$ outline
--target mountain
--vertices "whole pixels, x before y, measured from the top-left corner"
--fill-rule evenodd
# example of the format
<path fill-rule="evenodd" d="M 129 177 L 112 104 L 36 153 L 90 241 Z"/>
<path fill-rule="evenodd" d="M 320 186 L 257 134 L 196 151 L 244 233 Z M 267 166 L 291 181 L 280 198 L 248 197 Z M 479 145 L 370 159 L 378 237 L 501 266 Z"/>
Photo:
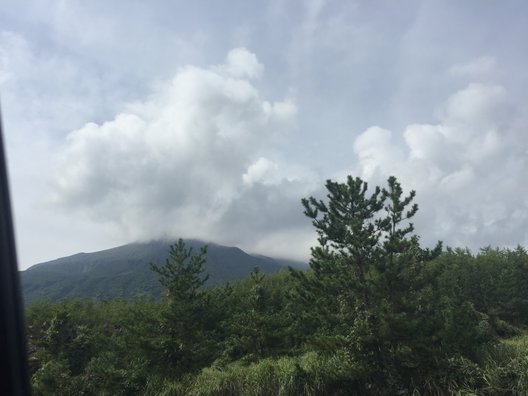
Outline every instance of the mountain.
<path fill-rule="evenodd" d="M 142 243 L 133 243 L 110 249 L 91 253 L 81 253 L 35 265 L 20 273 L 24 299 L 26 304 L 43 299 L 49 299 L 55 301 L 67 298 L 109 299 L 119 297 L 127 299 L 137 297 L 147 297 L 160 298 L 163 289 L 158 281 L 158 275 L 150 269 L 149 263 L 163 264 L 168 256 L 169 246 L 175 241 L 159 240 Z M 210 276 L 207 286 L 216 286 L 244 278 L 257 266 L 265 273 L 271 273 L 288 266 L 303 267 L 303 263 L 290 260 L 276 259 L 259 255 L 250 255 L 238 248 L 208 243 L 206 271 Z M 193 252 L 197 253 L 204 242 L 196 240 L 185 240 L 186 246 L 193 248 Z"/>

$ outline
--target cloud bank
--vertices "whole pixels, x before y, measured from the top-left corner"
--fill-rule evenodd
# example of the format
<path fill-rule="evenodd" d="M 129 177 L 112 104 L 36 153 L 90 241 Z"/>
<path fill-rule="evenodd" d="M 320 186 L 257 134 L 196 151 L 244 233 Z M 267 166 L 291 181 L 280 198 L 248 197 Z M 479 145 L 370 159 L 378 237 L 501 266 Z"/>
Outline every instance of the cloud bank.
<path fill-rule="evenodd" d="M 290 98 L 273 101 L 264 99 L 257 86 L 266 69 L 254 54 L 241 47 L 228 52 L 225 63 L 204 68 L 189 65 L 179 69 L 172 80 L 157 87 L 145 101 L 128 104 L 113 120 L 99 124 L 89 123 L 68 135 L 57 162 L 53 186 L 55 203 L 64 208 L 81 211 L 91 219 L 116 225 L 129 239 L 147 239 L 163 237 L 193 237 L 240 246 L 249 250 L 272 255 L 306 258 L 316 238 L 308 221 L 303 217 L 299 199 L 309 195 L 324 197 L 323 180 L 308 163 L 294 163 L 282 157 L 284 140 L 296 132 L 298 107 Z M 528 188 L 524 181 L 528 172 L 527 114 L 521 106 L 512 104 L 506 87 L 490 83 L 471 83 L 450 96 L 436 111 L 438 123 L 408 124 L 400 134 L 378 126 L 370 127 L 356 137 L 348 150 L 353 154 L 350 168 L 335 173 L 357 175 L 373 184 L 384 184 L 387 176 L 396 175 L 406 189 L 416 189 L 421 210 L 416 218 L 417 232 L 428 246 L 440 239 L 452 246 L 482 247 L 488 245 L 512 246 L 518 243 L 528 244 Z M 489 71 L 496 63 L 486 56 L 466 64 L 452 66 L 449 73 L 473 77 Z"/>
<path fill-rule="evenodd" d="M 528 245 L 528 186 L 525 181 L 528 174 L 528 122 L 526 110 L 509 102 L 507 89 L 499 85 L 473 83 L 452 95 L 439 111 L 439 122 L 435 124 L 412 124 L 407 126 L 401 135 L 379 127 L 368 128 L 355 141 L 353 149 L 359 160 L 355 171 L 363 178 L 377 182 L 393 174 L 400 178 L 404 187 L 417 190 L 417 200 L 421 209 L 417 217 L 417 230 L 430 243 L 439 238 L 452 246 L 468 246 L 474 248 L 488 246 L 510 246 L 518 244 Z M 481 59 L 477 62 L 459 70 L 474 70 L 477 64 L 481 64 Z"/>
<path fill-rule="evenodd" d="M 306 228 L 299 199 L 310 184 L 302 180 L 306 175 L 304 169 L 289 164 L 280 158 L 269 158 L 275 139 L 282 139 L 295 132 L 297 107 L 291 99 L 271 101 L 262 98 L 256 84 L 265 69 L 254 54 L 243 48 L 237 48 L 228 53 L 225 63 L 205 68 L 190 66 L 180 68 L 170 83 L 159 85 L 146 101 L 128 104 L 126 110 L 110 121 L 99 124 L 89 123 L 69 134 L 59 156 L 53 186 L 55 203 L 70 209 L 80 210 L 91 219 L 117 224 L 131 239 L 145 239 L 161 237 L 196 237 L 223 243 L 235 243 L 250 249 L 258 247 L 278 254 L 285 253 L 272 246 L 276 233 L 302 233 Z M 307 247 L 302 246 L 294 255 L 306 257 Z"/>
<path fill-rule="evenodd" d="M 315 236 L 308 219 L 304 219 L 298 199 L 309 194 L 324 198 L 324 180 L 349 174 L 368 177 L 371 184 L 380 183 L 391 173 L 401 177 L 404 187 L 415 188 L 421 209 L 416 219 L 417 231 L 426 240 L 442 239 L 451 245 L 526 244 L 525 157 L 527 98 L 526 12 L 528 4 L 517 2 L 476 7 L 472 2 L 386 2 L 381 8 L 375 2 L 276 1 L 248 5 L 248 1 L 237 1 L 230 8 L 219 2 L 194 1 L 182 8 L 178 2 L 135 2 L 124 9 L 121 2 L 61 2 L 51 5 L 38 0 L 4 0 L 6 12 L 0 14 L 0 91 L 21 267 L 73 253 L 108 248 L 139 238 L 153 238 L 161 235 L 201 237 L 268 254 L 309 255 L 307 240 Z M 55 206 L 48 205 L 50 178 Z"/>

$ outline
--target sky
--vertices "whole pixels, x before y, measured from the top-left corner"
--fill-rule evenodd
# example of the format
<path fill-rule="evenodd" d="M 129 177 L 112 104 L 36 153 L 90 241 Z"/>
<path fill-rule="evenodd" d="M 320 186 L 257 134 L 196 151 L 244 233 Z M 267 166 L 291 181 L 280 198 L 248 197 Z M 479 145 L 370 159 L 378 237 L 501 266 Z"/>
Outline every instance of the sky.
<path fill-rule="evenodd" d="M 0 6 L 0 95 L 20 268 L 71 254 L 101 250 L 130 242 L 163 238 L 197 238 L 271 256 L 307 260 L 317 236 L 299 201 L 304 197 L 325 198 L 325 180 L 344 181 L 347 175 L 362 177 L 370 186 L 383 185 L 391 174 L 397 177 L 406 191 L 414 189 L 420 210 L 414 219 L 416 232 L 426 247 L 441 239 L 448 246 L 471 248 L 528 246 L 528 23 L 528 3 L 524 1 L 440 0 L 360 1 L 314 0 L 228 1 L 88 1 L 4 0 Z"/>

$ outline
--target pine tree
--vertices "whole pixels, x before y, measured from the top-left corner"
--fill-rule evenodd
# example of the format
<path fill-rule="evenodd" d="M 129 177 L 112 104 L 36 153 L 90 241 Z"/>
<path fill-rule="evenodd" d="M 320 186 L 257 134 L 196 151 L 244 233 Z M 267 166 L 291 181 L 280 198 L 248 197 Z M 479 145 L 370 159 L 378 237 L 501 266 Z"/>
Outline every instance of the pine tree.
<path fill-rule="evenodd" d="M 152 270 L 159 274 L 159 281 L 166 289 L 167 306 L 163 315 L 161 325 L 161 333 L 156 341 L 157 348 L 163 358 L 161 363 L 164 369 L 177 376 L 204 366 L 210 361 L 209 337 L 208 310 L 209 306 L 208 295 L 203 287 L 208 278 L 204 273 L 204 265 L 206 261 L 207 247 L 202 247 L 197 255 L 193 255 L 192 248 L 186 248 L 185 243 L 181 239 L 175 244 L 170 247 L 169 257 L 162 267 L 154 263 L 150 264 Z"/>
<path fill-rule="evenodd" d="M 423 269 L 426 262 L 439 255 L 442 251 L 441 242 L 432 250 L 420 248 L 418 236 L 413 235 L 414 227 L 410 221 L 419 209 L 413 202 L 415 191 L 404 196 L 402 187 L 395 177 L 389 177 L 386 188 L 376 187 L 369 192 L 368 184 L 359 178 L 348 177 L 345 183 L 327 181 L 326 186 L 328 193 L 326 202 L 311 197 L 302 201 L 307 216 L 311 219 L 319 237 L 319 246 L 312 248 L 312 258 L 310 262 L 313 276 L 292 272 L 300 281 L 299 294 L 307 297 L 307 306 L 317 307 L 307 324 L 318 323 L 315 327 L 324 328 L 326 322 L 332 322 L 325 331 L 317 330 L 314 337 L 315 343 L 324 341 L 329 348 L 346 348 L 357 366 L 363 368 L 367 383 L 397 387 L 409 383 L 411 374 L 420 364 L 422 359 L 429 359 L 432 349 L 428 348 L 429 337 L 440 327 L 438 317 L 432 314 L 436 306 L 428 293 L 428 281 L 423 276 Z"/>
<path fill-rule="evenodd" d="M 352 297 L 366 307 L 370 305 L 368 281 L 369 266 L 379 255 L 380 240 L 385 223 L 380 218 L 376 218 L 376 214 L 383 208 L 384 197 L 380 188 L 376 187 L 373 193 L 367 196 L 368 184 L 359 178 L 353 179 L 350 175 L 345 183 L 339 183 L 328 180 L 326 186 L 328 193 L 328 204 L 313 197 L 302 200 L 305 215 L 313 219 L 313 224 L 318 234 L 320 246 L 312 248 L 312 257 L 310 264 L 317 278 L 336 277 L 342 282 L 340 293 L 352 292 Z"/>
<path fill-rule="evenodd" d="M 208 275 L 204 275 L 207 250 L 207 246 L 202 247 L 198 255 L 192 255 L 192 248 L 186 248 L 185 244 L 181 238 L 177 243 L 171 246 L 169 252 L 169 258 L 166 259 L 165 265 L 159 266 L 154 263 L 150 263 L 151 269 L 159 274 L 159 281 L 166 289 L 167 294 L 171 302 L 195 301 L 205 294 L 202 288 L 205 283 L 208 279 Z"/>
<path fill-rule="evenodd" d="M 267 276 L 260 271 L 259 267 L 255 267 L 244 282 L 249 287 L 242 293 L 238 295 L 236 311 L 225 324 L 228 329 L 229 335 L 226 342 L 225 355 L 230 360 L 240 358 L 250 361 L 277 355 L 285 352 L 287 342 L 290 319 L 285 311 L 283 296 L 273 296 L 274 287 Z M 285 285 L 280 282 L 277 286 L 281 295 L 286 292 L 279 289 Z M 274 279 L 281 279 L 279 274 L 275 274 Z M 239 287 L 244 284 L 240 283 Z"/>

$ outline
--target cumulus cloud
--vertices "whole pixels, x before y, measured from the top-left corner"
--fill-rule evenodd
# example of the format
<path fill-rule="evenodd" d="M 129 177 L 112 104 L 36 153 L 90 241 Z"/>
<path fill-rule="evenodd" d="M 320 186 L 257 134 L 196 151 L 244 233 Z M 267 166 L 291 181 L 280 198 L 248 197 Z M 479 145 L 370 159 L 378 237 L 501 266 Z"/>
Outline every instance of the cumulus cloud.
<path fill-rule="evenodd" d="M 277 164 L 264 157 L 261 157 L 254 163 L 249 166 L 246 173 L 243 174 L 242 178 L 244 183 L 250 186 L 257 182 L 260 182 L 264 184 L 274 184 L 280 180 L 279 168 Z"/>
<path fill-rule="evenodd" d="M 252 249 L 262 236 L 306 226 L 299 203 L 306 186 L 286 164 L 282 166 L 265 156 L 275 135 L 288 134 L 295 130 L 296 106 L 291 100 L 268 101 L 262 98 L 253 81 L 261 75 L 263 68 L 254 54 L 241 47 L 229 52 L 225 64 L 204 68 L 189 66 L 179 69 L 172 81 L 160 86 L 146 101 L 131 104 L 112 120 L 100 124 L 89 123 L 69 134 L 59 157 L 53 185 L 54 201 L 61 206 L 83 211 L 92 218 L 117 224 L 132 238 L 154 238 L 162 236 L 199 237 L 219 242 L 234 243 Z"/>
<path fill-rule="evenodd" d="M 400 136 L 375 126 L 366 130 L 355 140 L 354 150 L 359 160 L 356 170 L 362 177 L 380 182 L 388 176 L 393 174 L 400 178 L 405 187 L 417 190 L 421 210 L 417 218 L 418 232 L 430 243 L 435 239 L 441 239 L 454 246 L 468 246 L 474 248 L 490 245 L 528 244 L 528 187 L 525 182 L 528 171 L 528 123 L 523 110 L 509 103 L 506 89 L 500 85 L 471 84 L 450 97 L 439 112 L 439 122 L 435 124 L 412 124 L 407 126 Z"/>
<path fill-rule="evenodd" d="M 240 77 L 257 78 L 262 74 L 264 67 L 258 60 L 255 54 L 252 53 L 243 48 L 237 48 L 230 51 L 227 56 L 227 61 L 223 68 L 229 73 L 235 77 Z"/>
<path fill-rule="evenodd" d="M 207 9 L 216 16 L 211 20 L 200 1 L 190 3 L 183 13 L 178 4 L 136 3 L 122 14 L 120 2 L 59 2 L 53 5 L 37 0 L 8 0 L 10 13 L 0 13 L 0 89 L 22 266 L 84 250 L 107 248 L 143 236 L 154 237 L 163 233 L 200 236 L 216 241 L 257 246 L 300 246 L 297 229 L 301 223 L 313 234 L 308 220 L 303 218 L 297 199 L 307 195 L 326 196 L 322 188 L 325 178 L 348 174 L 368 176 L 372 184 L 392 173 L 406 178 L 403 185 L 416 188 L 421 206 L 419 232 L 454 244 L 522 242 L 527 212 L 520 199 L 526 192 L 520 175 L 525 166 L 526 116 L 526 53 L 522 36 L 528 26 L 518 4 L 478 10 L 464 2 L 426 2 L 417 8 L 415 2 L 394 2 L 382 11 L 370 2 L 289 1 L 275 0 L 247 8 L 242 0 L 234 13 L 220 2 L 208 2 Z M 56 207 L 45 206 L 45 180 L 52 160 L 57 168 L 52 181 Z M 349 152 L 357 133 L 377 124 L 355 142 L 356 157 Z M 222 55 L 218 48 L 250 47 L 260 56 L 241 48 Z M 444 99 L 469 82 L 483 82 L 468 87 L 448 101 Z M 504 229 L 495 219 L 511 215 Z M 431 111 L 444 100 L 444 105 L 431 121 Z M 486 200 L 487 212 L 478 211 Z M 476 225 L 487 224 L 486 233 Z M 508 30 L 500 24 L 508 19 Z"/>
<path fill-rule="evenodd" d="M 262 253 L 304 258 L 316 238 L 302 214 L 299 199 L 309 195 L 324 196 L 321 178 L 305 165 L 288 162 L 272 147 L 276 137 L 290 134 L 296 126 L 297 108 L 291 99 L 272 101 L 263 99 L 255 83 L 265 70 L 253 53 L 241 48 L 230 51 L 224 64 L 206 68 L 187 66 L 180 69 L 171 81 L 161 85 L 143 102 L 131 103 L 113 119 L 100 124 L 89 123 L 69 134 L 61 151 L 53 184 L 55 202 L 63 207 L 82 211 L 91 218 L 116 225 L 130 238 L 143 239 L 170 236 L 196 237 L 231 244 Z M 355 138 L 353 145 L 356 162 L 350 171 L 373 184 L 382 184 L 389 175 L 397 175 L 405 188 L 417 190 L 421 209 L 416 219 L 417 231 L 428 245 L 439 239 L 453 246 L 511 245 L 528 243 L 528 188 L 523 181 L 528 171 L 527 120 L 522 109 L 509 101 L 508 91 L 501 85 L 472 83 L 449 97 L 437 111 L 438 123 L 409 124 L 400 134 L 374 125 Z"/>

